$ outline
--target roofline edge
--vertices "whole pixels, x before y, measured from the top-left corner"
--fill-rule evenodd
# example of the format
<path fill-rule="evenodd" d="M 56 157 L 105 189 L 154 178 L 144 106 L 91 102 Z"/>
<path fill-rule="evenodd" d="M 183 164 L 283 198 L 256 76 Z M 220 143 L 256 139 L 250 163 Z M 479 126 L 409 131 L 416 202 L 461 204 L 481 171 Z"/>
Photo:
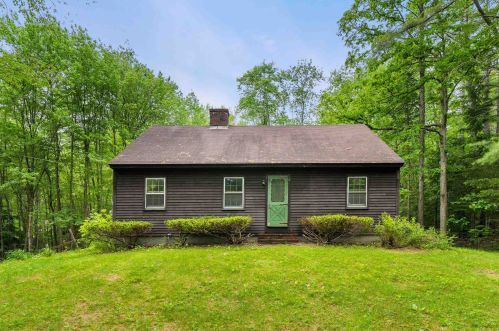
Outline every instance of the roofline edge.
<path fill-rule="evenodd" d="M 380 168 L 384 167 L 397 168 L 401 168 L 406 162 L 395 162 L 393 163 L 313 163 L 307 164 L 291 163 L 271 164 L 273 163 L 255 164 L 112 164 L 108 164 L 111 169 L 116 169 L 153 168 L 222 168 L 226 167 L 231 168 L 266 168 L 264 167 L 273 168 L 313 168 L 324 167 L 339 168 L 343 167 L 354 168 Z"/>

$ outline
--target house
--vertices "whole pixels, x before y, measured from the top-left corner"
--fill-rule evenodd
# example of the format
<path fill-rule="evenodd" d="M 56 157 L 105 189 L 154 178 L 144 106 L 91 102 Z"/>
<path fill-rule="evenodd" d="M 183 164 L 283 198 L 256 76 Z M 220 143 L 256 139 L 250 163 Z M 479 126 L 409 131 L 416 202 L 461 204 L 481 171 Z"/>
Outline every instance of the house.
<path fill-rule="evenodd" d="M 309 215 L 340 213 L 378 217 L 382 213 L 399 214 L 399 170 L 404 161 L 365 125 L 283 126 L 228 126 L 228 109 L 211 109 L 210 114 L 210 126 L 152 126 L 109 163 L 114 172 L 113 197 L 113 215 L 115 219 L 149 220 L 153 223 L 152 236 L 164 236 L 170 232 L 164 224 L 165 219 L 209 215 L 250 215 L 254 220 L 249 231 L 256 234 L 273 233 L 300 233 L 299 218 Z"/>

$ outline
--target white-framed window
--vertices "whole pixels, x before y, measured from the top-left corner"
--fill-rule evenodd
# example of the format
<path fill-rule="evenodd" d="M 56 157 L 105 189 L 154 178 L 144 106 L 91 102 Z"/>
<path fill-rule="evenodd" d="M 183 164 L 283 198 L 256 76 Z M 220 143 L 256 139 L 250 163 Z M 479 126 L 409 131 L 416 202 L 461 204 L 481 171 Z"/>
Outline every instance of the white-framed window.
<path fill-rule="evenodd" d="M 244 177 L 224 177 L 223 190 L 223 209 L 244 209 Z"/>
<path fill-rule="evenodd" d="M 348 178 L 347 183 L 347 208 L 367 208 L 367 176 L 353 176 Z"/>
<path fill-rule="evenodd" d="M 154 210 L 161 210 L 165 208 L 166 178 L 145 178 L 145 209 Z"/>

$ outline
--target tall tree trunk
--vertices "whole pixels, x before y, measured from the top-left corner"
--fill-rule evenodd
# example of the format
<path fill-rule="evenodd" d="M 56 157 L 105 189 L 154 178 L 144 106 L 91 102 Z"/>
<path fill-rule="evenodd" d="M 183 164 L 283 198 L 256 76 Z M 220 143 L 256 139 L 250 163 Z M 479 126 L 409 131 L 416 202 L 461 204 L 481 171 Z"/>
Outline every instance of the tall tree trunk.
<path fill-rule="evenodd" d="M 484 100 L 483 105 L 485 106 L 483 110 L 485 113 L 485 120 L 483 124 L 483 132 L 486 137 L 490 137 L 492 131 L 491 126 L 492 123 L 490 122 L 491 116 L 491 103 L 489 103 L 490 97 L 490 75 L 491 71 L 489 67 L 485 70 L 484 85 L 484 97 L 483 95 Z"/>
<path fill-rule="evenodd" d="M 418 102 L 419 116 L 419 143 L 420 147 L 419 151 L 418 168 L 418 209 L 417 218 L 420 225 L 424 226 L 424 198 L 425 194 L 424 189 L 425 185 L 424 181 L 425 177 L 424 170 L 425 172 L 425 122 L 426 124 L 425 115 L 426 111 L 425 106 L 425 65 L 424 58 L 421 56 L 419 60 L 419 98 Z M 424 18 L 425 14 L 424 9 L 424 2 L 422 1 L 418 3 L 418 9 L 420 17 Z M 420 32 L 420 38 L 421 42 L 424 42 L 422 34 L 423 28 L 421 25 Z"/>
<path fill-rule="evenodd" d="M 424 181 L 425 159 L 425 83 L 424 85 L 425 71 L 424 64 L 420 61 L 419 70 L 420 85 L 419 90 L 419 126 L 420 124 L 419 133 L 419 143 L 420 147 L 419 152 L 418 169 L 419 167 L 418 176 L 418 213 L 417 218 L 420 225 L 424 226 Z"/>
<path fill-rule="evenodd" d="M 112 132 L 113 140 L 112 150 L 113 152 L 113 157 L 115 157 L 117 153 L 116 154 L 117 140 L 116 133 L 116 129 L 113 124 Z"/>
<path fill-rule="evenodd" d="M 305 120 L 305 115 L 306 107 L 303 103 L 301 106 L 300 121 L 300 125 L 303 125 Z"/>
<path fill-rule="evenodd" d="M 34 198 L 34 194 L 30 184 L 28 184 L 27 193 L 27 214 L 26 235 L 26 251 L 31 252 L 33 248 L 33 220 Z"/>
<path fill-rule="evenodd" d="M 498 135 L 499 137 L 499 87 L 497 87 L 496 104 L 496 135 Z"/>
<path fill-rule="evenodd" d="M 71 133 L 70 138 L 70 164 L 69 185 L 69 190 L 70 208 L 73 212 L 75 210 L 74 197 L 73 186 L 74 188 L 74 135 L 75 134 Z"/>
<path fill-rule="evenodd" d="M 90 168 L 90 160 L 89 153 L 90 147 L 90 143 L 86 137 L 83 143 L 84 151 L 84 184 L 83 191 L 84 189 L 83 196 L 83 210 L 84 216 L 86 219 L 89 215 L 89 197 L 88 190 L 89 186 Z"/>
<path fill-rule="evenodd" d="M 97 210 L 101 210 L 104 206 L 104 193 L 103 174 L 103 170 L 102 163 L 97 161 L 96 165 L 97 189 L 98 187 L 97 194 L 96 198 Z M 97 155 L 99 155 L 99 159 L 104 159 L 102 144 L 100 138 L 99 138 L 96 142 L 95 146 Z"/>
<path fill-rule="evenodd" d="M 448 207 L 447 173 L 447 156 L 446 145 L 447 127 L 448 105 L 448 90 L 446 86 L 442 86 L 440 91 L 441 115 L 440 128 L 439 133 L 440 169 L 440 233 L 446 233 L 447 229 Z M 441 84 L 446 84 L 445 79 Z"/>
<path fill-rule="evenodd" d="M 4 256 L 4 245 L 3 230 L 4 226 L 3 217 L 3 198 L 0 194 L 0 258 L 3 258 Z"/>
<path fill-rule="evenodd" d="M 410 220 L 411 216 L 411 197 L 410 193 L 408 194 L 407 195 L 407 216 Z M 409 172 L 407 176 L 407 184 L 408 192 L 411 192 L 411 173 Z M 407 165 L 408 169 L 412 169 L 411 161 L 409 159 Z"/>
<path fill-rule="evenodd" d="M 0 194 L 0 258 L 2 258 L 5 256 L 4 235 L 3 233 L 4 229 L 4 219 L 3 200 L 3 196 L 4 195 Z M 0 173 L 0 185 L 4 184 L 5 173 L 5 169 L 3 167 Z M 7 196 L 6 200 L 8 204 Z"/>
<path fill-rule="evenodd" d="M 56 130 L 54 138 L 55 138 L 55 149 L 56 147 L 55 154 L 55 178 L 56 200 L 56 210 L 59 211 L 62 209 L 61 198 L 60 177 L 60 159 L 61 151 L 59 135 L 57 131 L 58 130 Z"/>

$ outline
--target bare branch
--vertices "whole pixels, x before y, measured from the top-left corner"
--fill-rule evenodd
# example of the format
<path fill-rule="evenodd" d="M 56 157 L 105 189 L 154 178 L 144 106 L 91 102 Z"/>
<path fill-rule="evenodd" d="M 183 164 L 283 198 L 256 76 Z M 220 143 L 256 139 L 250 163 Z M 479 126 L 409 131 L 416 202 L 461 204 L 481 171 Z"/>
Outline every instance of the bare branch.
<path fill-rule="evenodd" d="M 483 19 L 487 24 L 487 25 L 491 26 L 492 24 L 492 22 L 489 17 L 482 8 L 478 0 L 472 0 L 475 6 Z"/>

